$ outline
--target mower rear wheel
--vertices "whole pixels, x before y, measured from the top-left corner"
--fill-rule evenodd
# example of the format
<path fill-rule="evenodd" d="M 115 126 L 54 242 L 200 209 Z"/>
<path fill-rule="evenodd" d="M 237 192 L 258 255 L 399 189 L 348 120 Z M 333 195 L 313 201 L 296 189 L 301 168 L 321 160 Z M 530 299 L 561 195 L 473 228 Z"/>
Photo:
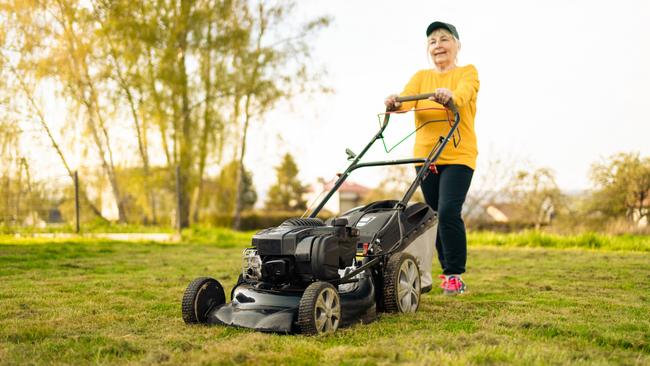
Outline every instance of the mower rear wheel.
<path fill-rule="evenodd" d="M 386 312 L 392 312 L 409 313 L 417 311 L 420 301 L 421 286 L 419 269 L 416 261 L 414 257 L 407 253 L 401 252 L 393 255 L 390 258 L 384 272 L 383 303 L 383 307 Z"/>
<path fill-rule="evenodd" d="M 331 284 L 327 282 L 314 282 L 307 287 L 301 299 L 299 304 L 298 325 L 301 333 L 309 335 L 313 335 L 327 333 L 332 333 L 336 331 L 340 323 L 341 315 L 340 297 L 335 287 Z"/>
<path fill-rule="evenodd" d="M 200 277 L 191 282 L 186 289 L 182 301 L 182 317 L 186 324 L 206 323 L 208 313 L 217 306 L 225 304 L 225 295 L 222 285 L 215 279 L 207 277 Z"/>

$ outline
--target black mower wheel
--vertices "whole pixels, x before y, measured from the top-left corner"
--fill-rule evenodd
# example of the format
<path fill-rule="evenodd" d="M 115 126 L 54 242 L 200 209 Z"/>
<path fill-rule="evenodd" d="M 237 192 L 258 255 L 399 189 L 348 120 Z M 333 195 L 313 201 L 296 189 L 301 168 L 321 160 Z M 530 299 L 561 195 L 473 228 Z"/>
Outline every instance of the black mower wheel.
<path fill-rule="evenodd" d="M 299 303 L 298 324 L 301 334 L 314 335 L 326 333 L 332 333 L 336 331 L 339 325 L 341 317 L 340 297 L 336 289 L 332 284 L 325 282 L 314 282 L 307 287 Z"/>
<path fill-rule="evenodd" d="M 182 317 L 186 324 L 206 323 L 208 313 L 215 307 L 225 303 L 225 295 L 222 285 L 215 279 L 207 277 L 200 277 L 191 282 L 186 289 L 182 301 Z"/>
<path fill-rule="evenodd" d="M 416 312 L 419 306 L 421 289 L 420 274 L 416 260 L 411 254 L 400 252 L 391 256 L 384 271 L 383 282 L 383 309 L 387 312 L 394 312 L 407 313 Z"/>

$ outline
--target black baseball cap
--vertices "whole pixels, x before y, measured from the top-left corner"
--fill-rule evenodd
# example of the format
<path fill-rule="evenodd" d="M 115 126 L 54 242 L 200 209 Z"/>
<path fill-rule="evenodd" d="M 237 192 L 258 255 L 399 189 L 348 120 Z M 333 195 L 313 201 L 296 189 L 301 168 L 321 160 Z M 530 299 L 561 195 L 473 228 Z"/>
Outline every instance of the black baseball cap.
<path fill-rule="evenodd" d="M 438 21 L 434 21 L 427 27 L 426 34 L 427 38 L 434 30 L 441 28 L 448 30 L 456 39 L 460 39 L 457 31 L 455 27 L 451 24 Z"/>

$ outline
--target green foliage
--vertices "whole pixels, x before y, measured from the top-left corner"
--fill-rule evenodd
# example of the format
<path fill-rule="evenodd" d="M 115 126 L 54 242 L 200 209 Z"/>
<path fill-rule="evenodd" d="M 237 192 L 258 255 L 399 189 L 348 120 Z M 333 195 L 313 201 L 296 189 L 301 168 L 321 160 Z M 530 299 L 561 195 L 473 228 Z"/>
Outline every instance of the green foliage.
<path fill-rule="evenodd" d="M 525 219 L 532 223 L 538 228 L 543 224 L 549 224 L 556 213 L 564 205 L 564 198 L 556 182 L 553 171 L 547 168 L 538 168 L 527 171 L 522 170 L 516 173 L 509 183 L 504 192 L 508 202 L 513 206 L 517 217 Z"/>
<path fill-rule="evenodd" d="M 236 161 L 230 161 L 221 171 L 215 182 L 207 182 L 207 195 L 206 200 L 209 200 L 208 207 L 213 206 L 217 215 L 224 215 L 231 216 L 234 211 L 236 203 L 237 181 L 237 177 L 239 169 L 239 163 Z M 252 172 L 247 169 L 242 177 L 243 191 L 241 198 L 244 209 L 252 209 L 257 199 L 257 194 L 253 183 Z"/>
<path fill-rule="evenodd" d="M 184 242 L 207 244 L 218 246 L 224 248 L 232 248 L 241 247 L 245 243 L 249 243 L 253 232 L 249 231 L 242 232 L 223 228 L 218 228 L 200 225 L 194 225 L 182 231 L 182 237 Z"/>
<path fill-rule="evenodd" d="M 642 157 L 637 153 L 619 153 L 600 163 L 593 164 L 591 170 L 591 178 L 597 189 L 594 193 L 589 203 L 589 209 L 598 212 L 608 218 L 626 218 L 631 221 L 637 222 L 650 214 L 650 157 Z"/>
<path fill-rule="evenodd" d="M 292 211 L 270 210 L 262 210 L 264 211 L 255 210 L 251 211 L 243 211 L 240 218 L 240 225 L 239 230 L 257 230 L 277 226 L 286 220 L 292 218 L 301 217 L 305 211 Z M 232 227 L 233 217 L 232 215 L 222 215 L 216 214 L 214 215 L 206 215 L 205 219 L 205 223 L 219 227 Z"/>
<path fill-rule="evenodd" d="M 30 167 L 26 158 L 13 156 L 2 158 L 0 155 L 0 160 L 7 164 L 0 171 L 0 224 L 7 228 L 11 227 L 16 228 L 22 226 L 33 228 L 40 226 L 48 219 L 49 210 L 57 208 L 57 201 L 51 190 L 42 182 L 36 182 L 32 179 L 31 174 Z"/>
<path fill-rule="evenodd" d="M 11 86 L 8 80 L 10 76 L 5 64 L 5 58 L 0 56 L 0 163 L 0 208 L 0 223 L 6 226 L 20 220 L 25 217 L 20 212 L 20 200 L 26 198 L 24 194 L 27 190 L 25 186 L 32 183 L 23 181 L 29 177 L 27 162 L 21 155 L 20 142 L 21 131 L 18 120 L 19 116 L 14 110 L 15 102 L 12 98 Z M 0 47 L 4 47 L 4 38 L 0 33 Z M 28 177 L 23 177 L 26 172 Z"/>
<path fill-rule="evenodd" d="M 306 191 L 306 187 L 302 185 L 298 178 L 298 168 L 292 156 L 288 153 L 284 155 L 281 165 L 276 167 L 277 181 L 269 190 L 266 205 L 267 209 L 289 211 L 306 209 L 306 201 L 302 198 Z"/>
<path fill-rule="evenodd" d="M 117 204 L 120 221 L 158 222 L 156 187 L 150 155 L 164 157 L 163 165 L 170 173 L 179 168 L 181 226 L 188 226 L 191 217 L 199 219 L 206 171 L 209 167 L 220 165 L 224 147 L 241 148 L 236 158 L 243 162 L 248 123 L 269 111 L 279 101 L 318 84 L 318 75 L 309 59 L 312 46 L 311 37 L 330 22 L 327 17 L 318 17 L 301 26 L 293 20 L 294 2 L 202 1 L 61 0 L 57 1 L 17 1 L 0 5 L 0 17 L 2 21 L 0 60 L 3 81 L 9 69 L 11 82 L 19 86 L 30 107 L 29 113 L 38 118 L 70 176 L 72 172 L 64 158 L 69 152 L 61 140 L 73 140 L 84 147 L 83 161 L 92 161 L 89 170 L 101 169 Z M 80 118 L 65 118 L 69 125 L 61 139 L 49 129 L 48 119 L 34 91 L 44 84 L 57 90 L 64 99 L 71 114 Z M 133 153 L 142 172 L 131 178 L 120 177 L 120 162 L 133 166 L 133 159 L 113 152 L 132 150 L 131 146 L 138 146 Z M 243 197 L 236 209 L 244 208 L 252 197 Z M 123 141 L 116 137 L 128 136 L 124 130 L 131 132 L 132 141 Z M 136 186 L 124 185 L 125 181 L 139 181 Z"/>

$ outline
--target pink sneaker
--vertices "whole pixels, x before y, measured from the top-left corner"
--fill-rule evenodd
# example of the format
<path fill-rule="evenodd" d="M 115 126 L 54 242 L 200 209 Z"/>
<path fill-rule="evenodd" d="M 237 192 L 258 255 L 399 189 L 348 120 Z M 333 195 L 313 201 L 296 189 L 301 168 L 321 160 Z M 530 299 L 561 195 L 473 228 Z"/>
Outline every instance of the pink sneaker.
<path fill-rule="evenodd" d="M 443 290 L 443 294 L 452 296 L 464 293 L 466 289 L 466 286 L 462 279 L 460 275 L 441 275 L 438 277 L 443 280 L 440 286 Z"/>
<path fill-rule="evenodd" d="M 442 281 L 439 287 L 442 289 L 445 289 L 447 285 L 447 276 L 442 274 L 440 276 L 439 274 L 439 279 L 443 280 Z"/>

